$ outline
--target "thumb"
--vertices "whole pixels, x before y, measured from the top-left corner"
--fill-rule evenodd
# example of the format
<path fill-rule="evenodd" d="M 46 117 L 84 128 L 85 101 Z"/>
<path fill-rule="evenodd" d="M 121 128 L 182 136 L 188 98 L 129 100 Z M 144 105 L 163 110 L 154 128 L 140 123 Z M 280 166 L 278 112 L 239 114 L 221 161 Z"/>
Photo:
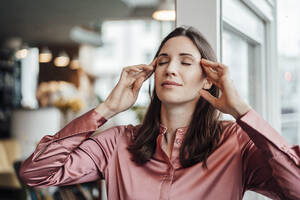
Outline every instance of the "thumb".
<path fill-rule="evenodd" d="M 133 89 L 134 94 L 137 94 L 139 91 L 144 81 L 145 80 L 143 76 L 139 78 L 134 82 Z"/>
<path fill-rule="evenodd" d="M 207 91 L 203 89 L 202 89 L 199 91 L 198 92 L 200 95 L 202 97 L 206 100 L 211 104 L 214 106 L 215 106 L 215 104 L 216 98 L 213 96 Z"/>

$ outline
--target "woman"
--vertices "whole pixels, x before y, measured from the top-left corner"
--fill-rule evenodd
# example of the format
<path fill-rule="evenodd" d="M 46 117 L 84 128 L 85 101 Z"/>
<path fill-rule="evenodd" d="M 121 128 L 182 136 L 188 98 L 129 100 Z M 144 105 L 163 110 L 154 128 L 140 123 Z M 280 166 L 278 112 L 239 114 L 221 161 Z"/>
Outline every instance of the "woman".
<path fill-rule="evenodd" d="M 229 77 L 229 68 L 217 62 L 211 47 L 202 35 L 191 27 L 180 27 L 171 32 L 162 42 L 151 65 L 137 65 L 124 68 L 119 81 L 106 100 L 98 106 L 73 121 L 53 136 L 44 136 L 33 154 L 21 165 L 20 176 L 28 185 L 37 187 L 72 184 L 96 180 L 103 176 L 107 185 L 108 199 L 133 199 L 150 200 L 159 199 L 183 200 L 205 199 L 240 200 L 246 190 L 253 190 L 274 199 L 300 199 L 300 150 L 298 146 L 289 147 L 276 131 L 265 121 L 241 98 Z M 138 126 L 129 125 L 112 127 L 97 135 L 91 136 L 102 124 L 115 115 L 131 107 L 135 102 L 143 82 L 150 77 L 154 72 L 155 86 L 149 107 L 142 124 Z M 237 122 L 220 121 L 219 111 L 232 115 Z"/>

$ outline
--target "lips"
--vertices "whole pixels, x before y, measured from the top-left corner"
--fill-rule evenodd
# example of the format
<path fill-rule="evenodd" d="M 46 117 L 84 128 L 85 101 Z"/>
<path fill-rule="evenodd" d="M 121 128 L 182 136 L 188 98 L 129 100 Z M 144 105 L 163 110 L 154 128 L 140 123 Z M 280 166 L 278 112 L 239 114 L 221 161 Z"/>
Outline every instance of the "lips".
<path fill-rule="evenodd" d="M 177 86 L 181 86 L 183 85 L 173 81 L 164 81 L 162 84 L 162 86 L 167 85 L 173 85 Z"/>

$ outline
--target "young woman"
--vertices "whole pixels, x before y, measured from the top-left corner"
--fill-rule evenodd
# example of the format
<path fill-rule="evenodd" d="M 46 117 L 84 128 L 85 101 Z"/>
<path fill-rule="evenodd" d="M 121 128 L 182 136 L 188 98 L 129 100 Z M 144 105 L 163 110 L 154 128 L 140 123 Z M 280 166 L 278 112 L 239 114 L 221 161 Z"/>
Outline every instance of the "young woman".
<path fill-rule="evenodd" d="M 169 34 L 162 42 L 151 65 L 137 65 L 124 68 L 119 81 L 106 100 L 95 108 L 74 120 L 53 136 L 44 136 L 33 154 L 23 162 L 20 171 L 20 176 L 30 186 L 41 187 L 53 185 L 65 185 L 91 181 L 104 177 L 107 185 L 108 199 L 141 200 L 194 200 L 199 199 L 218 200 L 241 200 L 246 190 L 252 190 L 263 194 L 273 199 L 300 199 L 300 150 L 298 146 L 289 147 L 277 132 L 252 109 L 240 96 L 230 78 L 228 67 L 216 62 L 215 54 L 206 40 L 198 31 L 191 27 L 179 27 Z M 150 77 L 154 73 L 155 85 L 148 110 L 141 125 L 116 126 L 92 136 L 95 131 L 109 119 L 115 115 L 130 108 L 135 102 L 143 82 Z M 236 122 L 220 121 L 220 111 L 232 115 Z"/>

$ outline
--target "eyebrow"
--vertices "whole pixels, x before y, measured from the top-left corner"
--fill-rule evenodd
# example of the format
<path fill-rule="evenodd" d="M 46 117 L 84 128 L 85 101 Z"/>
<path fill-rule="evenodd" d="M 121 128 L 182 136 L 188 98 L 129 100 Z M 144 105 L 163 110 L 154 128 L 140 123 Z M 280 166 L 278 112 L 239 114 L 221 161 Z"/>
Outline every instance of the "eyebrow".
<path fill-rule="evenodd" d="M 192 54 L 186 53 L 180 53 L 179 56 L 189 56 L 195 58 Z M 168 54 L 166 53 L 162 53 L 158 55 L 158 57 L 163 56 L 168 56 Z"/>

